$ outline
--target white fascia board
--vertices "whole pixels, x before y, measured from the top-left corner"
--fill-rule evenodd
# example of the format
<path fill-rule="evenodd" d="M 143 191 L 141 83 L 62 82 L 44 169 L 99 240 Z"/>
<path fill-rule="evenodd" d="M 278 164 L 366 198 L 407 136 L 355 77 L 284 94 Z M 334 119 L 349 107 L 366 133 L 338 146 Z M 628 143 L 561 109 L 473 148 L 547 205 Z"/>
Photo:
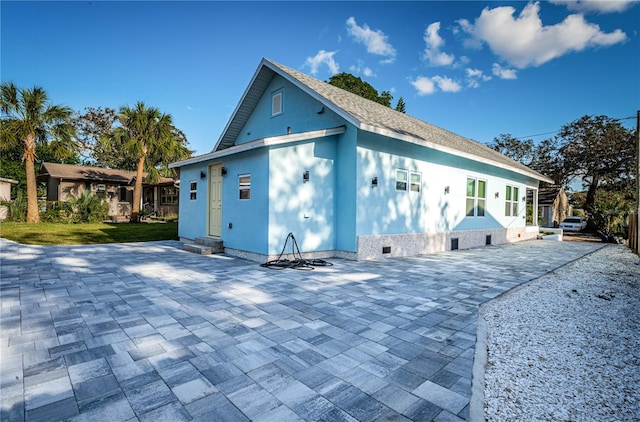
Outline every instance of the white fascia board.
<path fill-rule="evenodd" d="M 269 146 L 283 145 L 306 140 L 342 134 L 346 132 L 346 126 L 338 126 L 340 127 L 284 135 L 263 138 L 253 141 L 195 157 L 169 164 L 169 168 L 175 168 L 198 163 L 236 154 L 247 151 Z"/>
<path fill-rule="evenodd" d="M 351 124 L 358 127 L 361 123 L 353 117 L 353 116 L 331 102 L 317 92 L 276 66 L 266 61 L 263 64 L 273 71 L 310 96 Z"/>
<path fill-rule="evenodd" d="M 397 139 L 421 146 L 425 146 L 446 153 L 497 167 L 524 175 L 531 178 L 549 183 L 553 183 L 553 180 L 545 176 L 541 178 L 540 175 L 500 163 L 496 161 L 481 157 L 444 146 L 432 143 L 423 139 L 397 133 L 393 131 L 380 128 L 372 125 L 362 124 L 359 129 Z"/>

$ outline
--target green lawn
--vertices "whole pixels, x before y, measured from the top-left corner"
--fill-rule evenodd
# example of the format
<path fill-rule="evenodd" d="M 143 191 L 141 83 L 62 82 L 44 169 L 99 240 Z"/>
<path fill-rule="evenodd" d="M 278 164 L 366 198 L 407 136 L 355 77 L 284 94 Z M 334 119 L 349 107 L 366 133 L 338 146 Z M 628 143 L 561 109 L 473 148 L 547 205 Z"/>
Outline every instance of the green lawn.
<path fill-rule="evenodd" d="M 2 222 L 0 226 L 0 237 L 25 244 L 44 245 L 67 245 L 117 243 L 150 241 L 167 240 L 178 240 L 177 222 L 132 224 L 126 223 L 95 223 L 77 224 L 55 223 L 42 223 L 32 224 L 9 222 Z"/>

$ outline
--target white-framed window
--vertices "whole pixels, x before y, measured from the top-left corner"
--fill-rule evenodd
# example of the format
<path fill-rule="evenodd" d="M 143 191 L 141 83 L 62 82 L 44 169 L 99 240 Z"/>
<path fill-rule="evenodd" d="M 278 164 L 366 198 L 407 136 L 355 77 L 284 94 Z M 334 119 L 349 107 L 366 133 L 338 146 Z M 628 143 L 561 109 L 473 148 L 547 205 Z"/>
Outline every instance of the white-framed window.
<path fill-rule="evenodd" d="M 466 216 L 471 217 L 481 217 L 485 216 L 486 202 L 486 182 L 487 181 L 471 177 L 467 177 L 466 200 Z"/>
<path fill-rule="evenodd" d="M 160 203 L 162 205 L 172 205 L 177 204 L 178 196 L 176 187 L 172 186 L 165 186 L 161 188 Z"/>
<path fill-rule="evenodd" d="M 197 196 L 197 182 L 195 181 L 190 181 L 190 200 L 196 200 Z"/>
<path fill-rule="evenodd" d="M 514 186 L 507 185 L 505 195 L 505 216 L 518 216 L 518 206 L 519 188 Z"/>
<path fill-rule="evenodd" d="M 283 91 L 278 91 L 272 94 L 272 111 L 271 115 L 276 116 L 282 114 L 283 110 Z"/>
<path fill-rule="evenodd" d="M 408 171 L 406 170 L 397 169 L 396 172 L 396 190 L 403 191 L 407 191 L 408 185 Z"/>
<path fill-rule="evenodd" d="M 421 173 L 415 172 L 411 172 L 410 175 L 410 191 L 413 192 L 421 192 Z"/>
<path fill-rule="evenodd" d="M 250 174 L 245 174 L 243 175 L 239 175 L 239 200 L 246 200 L 250 199 L 251 185 L 251 178 Z"/>
<path fill-rule="evenodd" d="M 421 192 L 421 173 L 400 169 L 396 169 L 396 191 L 402 191 Z"/>

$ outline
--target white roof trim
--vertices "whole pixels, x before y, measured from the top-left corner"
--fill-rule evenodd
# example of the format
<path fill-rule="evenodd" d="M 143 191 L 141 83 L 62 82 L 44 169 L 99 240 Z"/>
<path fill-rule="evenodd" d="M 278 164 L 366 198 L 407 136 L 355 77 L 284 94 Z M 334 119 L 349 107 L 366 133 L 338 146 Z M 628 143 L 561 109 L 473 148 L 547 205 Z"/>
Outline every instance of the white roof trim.
<path fill-rule="evenodd" d="M 363 130 L 404 141 L 421 146 L 423 146 L 453 155 L 490 165 L 507 170 L 511 171 L 539 180 L 549 183 L 554 183 L 554 181 L 546 176 L 543 180 L 538 174 L 514 167 L 506 165 L 502 163 L 451 148 L 433 143 L 421 138 L 417 138 L 409 135 L 401 134 L 397 132 L 380 128 L 379 127 L 366 124 L 361 124 L 359 128 Z"/>
<path fill-rule="evenodd" d="M 174 168 L 198 163 L 236 154 L 247 151 L 264 147 L 280 145 L 312 139 L 342 134 L 346 132 L 346 126 L 343 125 L 338 127 L 290 134 L 264 138 L 234 146 L 218 151 L 216 151 L 188 159 L 168 164 L 170 168 Z"/>

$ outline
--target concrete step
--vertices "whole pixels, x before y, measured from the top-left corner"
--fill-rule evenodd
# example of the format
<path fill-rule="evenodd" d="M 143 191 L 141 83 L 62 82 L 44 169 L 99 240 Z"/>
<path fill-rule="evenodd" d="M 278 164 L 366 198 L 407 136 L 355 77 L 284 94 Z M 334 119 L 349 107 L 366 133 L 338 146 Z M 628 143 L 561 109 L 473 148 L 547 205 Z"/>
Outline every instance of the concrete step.
<path fill-rule="evenodd" d="M 195 239 L 195 244 L 210 247 L 213 253 L 223 253 L 224 251 L 223 241 L 219 239 L 208 237 L 199 237 Z"/>
<path fill-rule="evenodd" d="M 191 243 L 185 243 L 183 247 L 184 250 L 187 251 L 200 254 L 203 255 L 208 255 L 213 253 L 212 248 L 209 246 L 199 244 Z"/>

